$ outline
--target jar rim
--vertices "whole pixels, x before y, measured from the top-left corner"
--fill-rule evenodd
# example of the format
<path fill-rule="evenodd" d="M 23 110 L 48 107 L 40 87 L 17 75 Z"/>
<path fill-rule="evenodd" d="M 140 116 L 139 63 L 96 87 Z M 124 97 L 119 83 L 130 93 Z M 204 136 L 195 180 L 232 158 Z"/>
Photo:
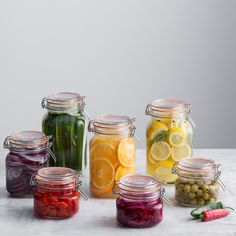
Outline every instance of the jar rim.
<path fill-rule="evenodd" d="M 46 147 L 49 141 L 49 137 L 44 134 L 43 132 L 39 131 L 34 131 L 28 130 L 30 131 L 22 131 L 13 133 L 12 135 L 7 137 L 4 142 L 4 147 L 10 149 L 33 149 L 38 148 L 43 146 Z"/>
<path fill-rule="evenodd" d="M 42 107 L 53 111 L 64 111 L 70 109 L 74 109 L 72 110 L 79 109 L 83 110 L 85 105 L 84 100 L 85 97 L 80 95 L 80 94 L 73 92 L 56 92 L 58 93 L 53 93 L 42 99 Z"/>

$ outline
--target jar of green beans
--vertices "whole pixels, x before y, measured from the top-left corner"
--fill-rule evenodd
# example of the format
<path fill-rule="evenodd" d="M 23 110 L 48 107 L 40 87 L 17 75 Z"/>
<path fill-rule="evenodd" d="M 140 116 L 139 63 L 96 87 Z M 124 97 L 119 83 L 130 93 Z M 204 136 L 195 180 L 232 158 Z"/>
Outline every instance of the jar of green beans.
<path fill-rule="evenodd" d="M 52 94 L 42 100 L 42 107 L 47 109 L 48 112 L 44 116 L 42 124 L 42 129 L 45 134 L 51 136 L 52 144 L 51 150 L 54 154 L 56 158 L 56 162 L 51 161 L 49 166 L 68 167 L 78 171 L 83 171 L 86 167 L 87 162 L 86 155 L 86 134 L 87 124 L 86 119 L 84 113 L 84 97 L 83 97 L 76 93 L 64 92 L 60 92 L 58 93 Z"/>
<path fill-rule="evenodd" d="M 175 200 L 180 204 L 186 206 L 200 206 L 216 202 L 218 198 L 219 188 L 219 184 L 224 188 L 225 188 L 224 184 L 220 181 L 219 177 L 221 172 L 218 169 L 220 165 L 217 164 L 212 160 L 202 157 L 189 157 L 191 158 L 186 158 L 179 161 L 175 163 L 172 169 L 172 173 L 177 175 L 178 177 L 175 182 Z"/>

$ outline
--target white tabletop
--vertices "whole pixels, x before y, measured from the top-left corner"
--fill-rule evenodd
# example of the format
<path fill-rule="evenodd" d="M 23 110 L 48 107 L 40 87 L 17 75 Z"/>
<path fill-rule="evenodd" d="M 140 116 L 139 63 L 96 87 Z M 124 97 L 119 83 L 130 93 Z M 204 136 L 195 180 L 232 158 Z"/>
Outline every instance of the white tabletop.
<path fill-rule="evenodd" d="M 201 222 L 193 220 L 190 216 L 191 208 L 186 208 L 175 205 L 173 208 L 165 204 L 164 208 L 163 221 L 158 225 L 151 228 L 141 229 L 124 228 L 118 225 L 116 221 L 116 208 L 114 199 L 97 199 L 89 197 L 89 201 L 80 200 L 80 212 L 70 219 L 62 220 L 45 220 L 35 218 L 33 212 L 33 203 L 32 199 L 18 199 L 9 197 L 5 189 L 5 174 L 4 159 L 6 152 L 2 151 L 0 165 L 1 174 L 0 179 L 0 235 L 3 236 L 7 235 L 12 236 L 46 236 L 53 235 L 57 236 L 64 235 L 70 236 L 93 235 L 123 235 L 136 235 L 134 236 L 143 235 L 168 236 L 175 235 L 188 236 L 186 235 L 197 236 L 213 235 L 228 236 L 236 236 L 236 212 L 225 218 L 208 222 Z M 226 192 L 220 192 L 219 200 L 225 204 L 236 208 L 236 150 L 207 150 L 195 150 L 194 155 L 203 155 L 213 159 L 218 163 L 222 163 L 222 174 L 221 178 L 227 187 Z M 145 150 L 137 150 L 137 169 L 140 173 L 145 171 Z M 167 186 L 166 189 L 168 197 L 173 201 L 174 191 L 173 186 Z M 86 189 L 89 195 L 88 186 L 86 183 Z"/>

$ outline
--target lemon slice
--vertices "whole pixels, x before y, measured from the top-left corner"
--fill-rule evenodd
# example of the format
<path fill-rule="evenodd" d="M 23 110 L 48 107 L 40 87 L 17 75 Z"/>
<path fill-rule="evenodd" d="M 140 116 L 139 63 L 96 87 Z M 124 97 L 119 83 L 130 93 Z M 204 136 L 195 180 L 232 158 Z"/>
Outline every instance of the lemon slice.
<path fill-rule="evenodd" d="M 135 155 L 136 153 L 135 146 L 134 142 L 132 138 L 127 138 L 129 139 L 123 139 L 120 143 L 118 149 L 118 159 L 121 165 L 125 167 L 133 167 L 135 162 Z"/>
<path fill-rule="evenodd" d="M 169 131 L 168 140 L 170 144 L 171 145 L 175 147 L 179 147 L 186 143 L 187 133 L 183 129 L 179 128 L 174 128 Z"/>
<path fill-rule="evenodd" d="M 115 170 L 113 167 L 112 163 L 109 160 L 105 159 L 96 159 L 91 162 L 91 170 L 90 168 L 91 176 L 91 181 L 94 186 L 98 189 L 108 190 L 112 188 L 114 184 Z"/>
<path fill-rule="evenodd" d="M 150 140 L 154 139 L 160 132 L 164 131 L 168 131 L 168 127 L 164 124 L 160 122 L 155 120 L 156 121 L 153 121 L 150 128 L 147 133 L 147 136 L 149 139 Z"/>
<path fill-rule="evenodd" d="M 192 152 L 191 147 L 189 145 L 185 144 L 179 147 L 172 147 L 171 154 L 172 154 L 172 158 L 176 161 L 178 161 L 184 158 L 189 157 L 191 156 Z"/>
<path fill-rule="evenodd" d="M 166 162 L 162 164 L 164 165 L 158 167 L 154 170 L 154 174 L 157 179 L 161 181 L 164 181 L 168 183 L 174 182 L 176 178 L 176 175 L 172 174 L 172 167 L 173 163 L 169 161 L 166 161 Z"/>
<path fill-rule="evenodd" d="M 151 154 L 151 158 L 155 161 L 163 161 L 168 159 L 171 153 L 171 151 L 170 147 L 167 142 L 162 141 L 161 142 L 157 142 L 152 145 L 150 150 Z"/>
<path fill-rule="evenodd" d="M 116 181 L 120 179 L 122 177 L 128 174 L 133 174 L 135 171 L 134 167 L 127 168 L 125 167 L 120 166 L 117 170 L 116 172 L 115 179 Z"/>

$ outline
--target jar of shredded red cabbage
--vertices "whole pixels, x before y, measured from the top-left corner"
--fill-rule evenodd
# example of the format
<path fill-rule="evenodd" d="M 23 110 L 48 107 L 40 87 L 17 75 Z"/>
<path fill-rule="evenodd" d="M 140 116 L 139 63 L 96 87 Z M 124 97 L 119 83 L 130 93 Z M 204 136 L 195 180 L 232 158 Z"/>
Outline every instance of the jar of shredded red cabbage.
<path fill-rule="evenodd" d="M 33 189 L 31 183 L 32 177 L 34 177 L 39 169 L 43 167 L 47 167 L 49 158 L 50 148 L 49 138 L 44 133 L 37 131 L 22 131 L 7 137 L 4 142 L 4 148 L 10 149 L 6 159 L 6 188 L 9 193 L 14 197 L 33 197 Z"/>
<path fill-rule="evenodd" d="M 118 180 L 115 187 L 115 192 L 118 196 L 116 201 L 117 213 L 117 220 L 120 224 L 124 226 L 141 228 L 154 226 L 162 221 L 162 215 L 163 208 L 161 183 L 154 177 L 147 175 L 135 174 L 127 175 L 121 178 L 119 182 Z"/>

